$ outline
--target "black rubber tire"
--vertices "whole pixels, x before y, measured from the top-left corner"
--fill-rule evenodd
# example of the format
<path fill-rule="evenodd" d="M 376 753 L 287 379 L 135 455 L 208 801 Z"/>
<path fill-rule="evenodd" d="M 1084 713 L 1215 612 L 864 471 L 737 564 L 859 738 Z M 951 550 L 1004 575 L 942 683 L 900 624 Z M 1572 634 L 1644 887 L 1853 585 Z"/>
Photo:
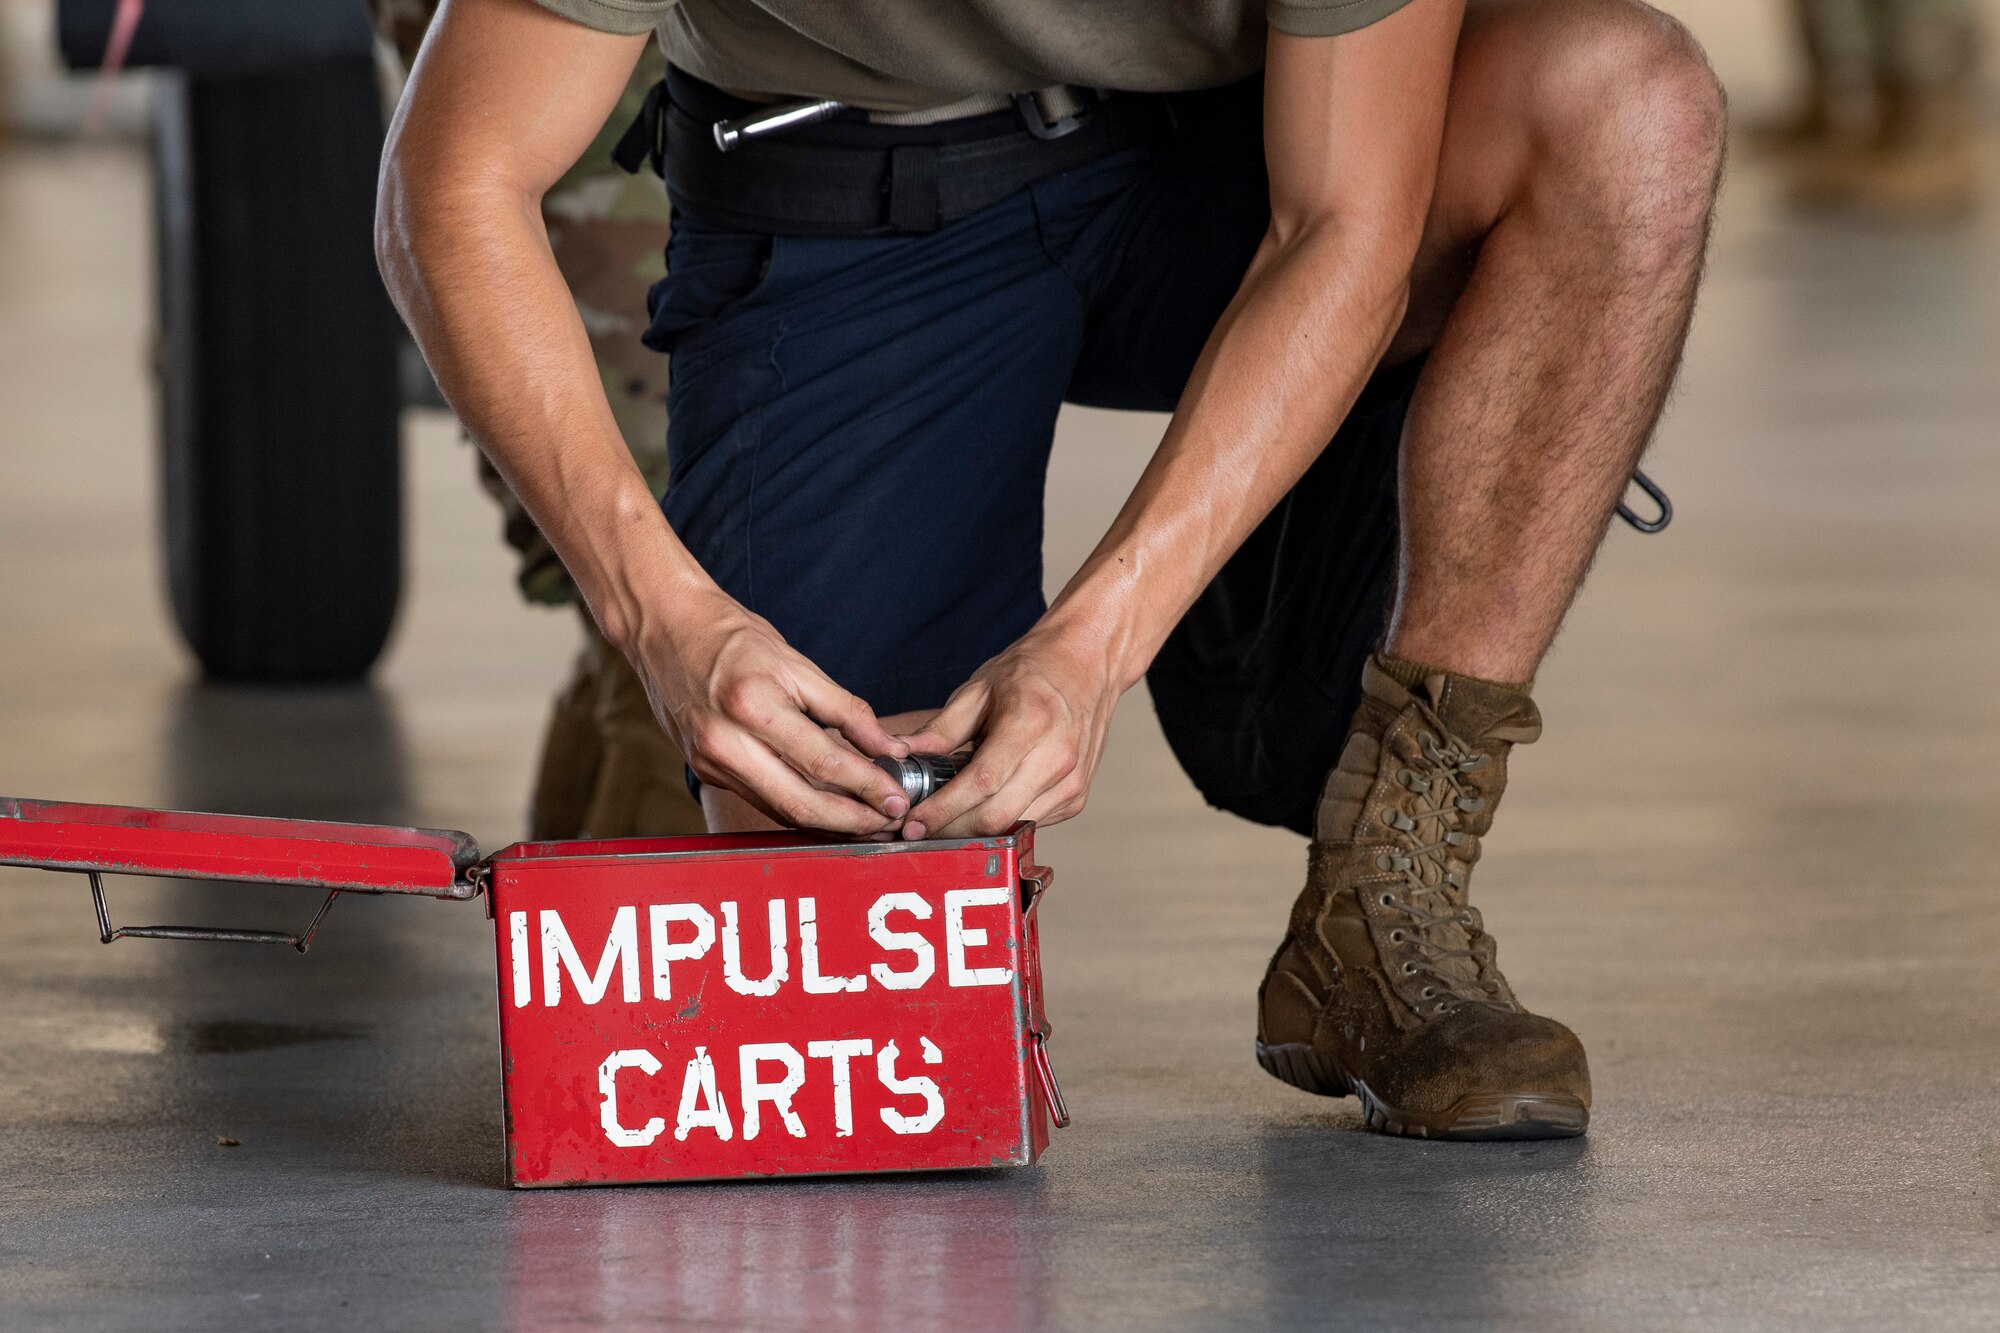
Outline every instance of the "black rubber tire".
<path fill-rule="evenodd" d="M 358 679 L 378 658 L 393 624 L 401 583 L 398 327 L 374 265 L 371 224 L 384 121 L 375 70 L 365 59 L 274 72 L 163 76 L 154 132 L 161 457 L 166 567 L 175 620 L 210 679 L 288 682 Z"/>

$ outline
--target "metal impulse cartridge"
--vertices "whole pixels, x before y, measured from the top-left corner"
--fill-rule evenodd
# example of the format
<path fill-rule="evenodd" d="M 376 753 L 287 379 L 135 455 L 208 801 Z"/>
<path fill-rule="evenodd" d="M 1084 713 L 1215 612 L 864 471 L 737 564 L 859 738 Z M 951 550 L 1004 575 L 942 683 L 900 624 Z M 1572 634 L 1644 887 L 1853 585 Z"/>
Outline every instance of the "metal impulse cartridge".
<path fill-rule="evenodd" d="M 971 755 L 963 753 L 955 755 L 914 755 L 901 759 L 883 755 L 874 760 L 876 766 L 898 780 L 912 808 L 933 794 L 961 771 Z"/>

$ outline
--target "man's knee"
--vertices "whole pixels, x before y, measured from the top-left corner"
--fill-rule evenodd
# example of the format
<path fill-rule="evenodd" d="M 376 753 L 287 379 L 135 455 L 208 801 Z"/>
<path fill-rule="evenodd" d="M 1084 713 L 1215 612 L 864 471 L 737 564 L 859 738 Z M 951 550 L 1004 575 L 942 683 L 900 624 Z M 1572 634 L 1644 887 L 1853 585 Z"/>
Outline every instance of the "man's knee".
<path fill-rule="evenodd" d="M 1622 230 L 1635 244 L 1654 242 L 1672 251 L 1703 235 L 1717 186 L 1726 137 L 1726 107 L 1723 92 L 1699 44 L 1678 21 L 1636 0 L 1586 0 L 1557 7 L 1570 10 L 1570 21 L 1553 24 L 1541 62 L 1536 109 L 1549 167 L 1568 175 L 1571 188 L 1588 182 Z"/>

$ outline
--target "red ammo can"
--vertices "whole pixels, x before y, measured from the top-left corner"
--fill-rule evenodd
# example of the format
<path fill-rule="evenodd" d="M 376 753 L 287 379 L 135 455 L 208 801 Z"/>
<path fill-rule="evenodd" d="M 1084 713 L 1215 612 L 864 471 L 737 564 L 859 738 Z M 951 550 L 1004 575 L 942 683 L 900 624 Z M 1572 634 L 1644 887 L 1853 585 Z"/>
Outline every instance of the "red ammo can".
<path fill-rule="evenodd" d="M 467 835 L 444 831 L 0 799 L 0 863 L 87 874 L 102 936 L 284 943 L 303 952 L 340 893 L 387 893 L 485 901 L 496 933 L 507 1180 L 520 1187 L 1030 1165 L 1068 1117 L 1047 1059 L 1035 909 L 1051 875 L 1032 861 L 1032 824 L 983 840 L 828 844 L 798 833 L 518 844 L 484 858 Z M 200 927 L 112 927 L 101 877 L 119 874 L 243 881 L 324 889 L 320 911 L 299 934 Z"/>

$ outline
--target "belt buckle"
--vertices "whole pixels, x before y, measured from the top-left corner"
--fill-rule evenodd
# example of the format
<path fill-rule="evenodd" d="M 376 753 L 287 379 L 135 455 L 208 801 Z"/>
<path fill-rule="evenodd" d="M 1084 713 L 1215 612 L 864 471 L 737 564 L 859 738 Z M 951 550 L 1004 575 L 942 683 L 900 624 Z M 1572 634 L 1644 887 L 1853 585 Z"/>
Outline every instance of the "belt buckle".
<path fill-rule="evenodd" d="M 1027 131 L 1034 137 L 1041 140 L 1054 140 L 1066 136 L 1083 126 L 1094 103 L 1081 104 L 1072 114 L 1051 120 L 1044 114 L 1037 92 L 1014 93 L 1011 99 Z"/>

